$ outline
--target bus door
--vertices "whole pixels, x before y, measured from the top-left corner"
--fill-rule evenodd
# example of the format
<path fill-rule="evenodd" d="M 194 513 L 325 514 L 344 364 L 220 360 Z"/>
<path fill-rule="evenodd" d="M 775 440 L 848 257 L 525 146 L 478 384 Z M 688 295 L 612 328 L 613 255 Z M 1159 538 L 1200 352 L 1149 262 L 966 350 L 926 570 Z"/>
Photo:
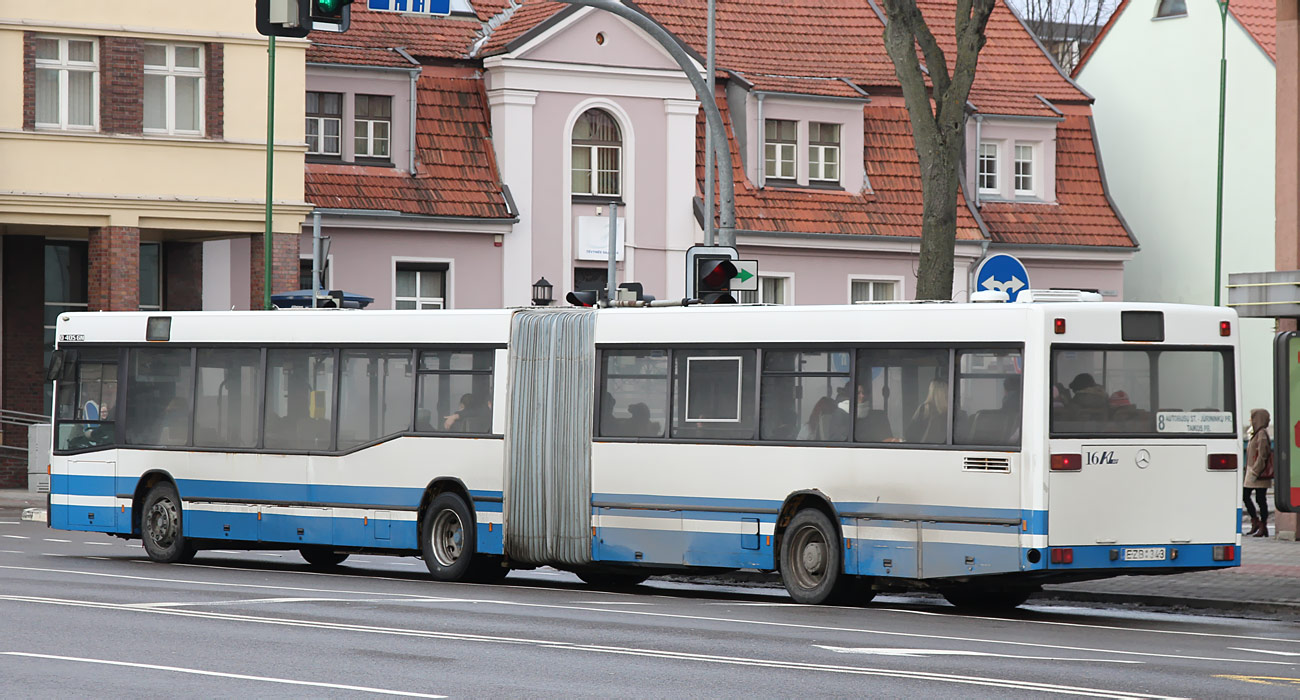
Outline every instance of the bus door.
<path fill-rule="evenodd" d="M 70 455 L 51 459 L 51 511 L 49 516 L 52 527 L 114 532 L 117 528 L 117 463 L 113 449 L 117 443 L 118 350 L 109 348 L 57 349 L 51 359 L 48 377 L 56 382 L 54 450 Z"/>
<path fill-rule="evenodd" d="M 264 448 L 269 451 L 262 456 L 258 480 L 264 482 L 262 488 L 268 497 L 260 500 L 288 502 L 296 505 L 265 505 L 261 507 L 258 523 L 258 539 L 265 541 L 317 543 L 328 542 L 332 534 L 332 524 L 328 510 L 306 508 L 300 505 L 310 501 L 308 470 L 312 452 L 327 452 L 333 449 L 335 434 L 335 350 L 313 348 L 269 348 L 266 360 L 266 391 L 264 421 Z"/>
<path fill-rule="evenodd" d="M 1165 561 L 1175 555 L 1177 544 L 1232 542 L 1238 530 L 1237 502 L 1240 480 L 1237 464 L 1240 448 L 1235 411 L 1234 364 L 1230 348 L 1146 346 L 1055 346 L 1052 351 L 1053 402 L 1051 407 L 1048 470 L 1049 546 L 1094 546 L 1098 565 L 1129 561 Z M 1148 545 L 1144 547 L 1110 549 L 1110 545 Z M 1075 564 L 1080 564 L 1080 552 L 1074 552 Z"/>

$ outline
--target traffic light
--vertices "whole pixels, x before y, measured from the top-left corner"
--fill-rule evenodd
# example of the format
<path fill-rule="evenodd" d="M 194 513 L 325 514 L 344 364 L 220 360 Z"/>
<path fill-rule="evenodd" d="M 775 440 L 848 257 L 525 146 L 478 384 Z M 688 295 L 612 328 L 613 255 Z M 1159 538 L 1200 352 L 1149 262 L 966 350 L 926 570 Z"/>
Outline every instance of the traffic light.
<path fill-rule="evenodd" d="M 738 302 L 731 292 L 731 280 L 738 274 L 738 267 L 728 258 L 700 257 L 695 260 L 697 265 L 696 278 L 696 292 L 702 304 L 733 304 Z"/>
<path fill-rule="evenodd" d="M 333 31 L 344 32 L 350 27 L 350 5 L 354 0 L 310 0 L 310 17 L 313 22 L 334 25 L 338 28 Z"/>
<path fill-rule="evenodd" d="M 605 295 L 603 290 L 576 290 L 568 292 L 566 296 L 566 301 L 573 306 L 586 307 L 595 307 L 598 303 Z"/>
<path fill-rule="evenodd" d="M 309 14 L 309 4 L 312 0 L 256 0 L 255 11 L 257 33 L 265 36 L 288 37 L 300 38 L 306 37 L 311 30 L 311 20 Z"/>

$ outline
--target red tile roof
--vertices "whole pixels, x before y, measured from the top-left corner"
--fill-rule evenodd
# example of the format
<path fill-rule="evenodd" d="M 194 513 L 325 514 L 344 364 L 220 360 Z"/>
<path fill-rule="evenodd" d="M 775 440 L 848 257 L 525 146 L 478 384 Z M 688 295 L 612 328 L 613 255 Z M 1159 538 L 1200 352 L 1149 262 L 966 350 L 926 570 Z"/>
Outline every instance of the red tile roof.
<path fill-rule="evenodd" d="M 504 52 L 509 44 L 562 10 L 572 6 L 562 3 L 543 0 L 525 0 L 509 17 L 506 21 L 490 33 L 487 41 L 478 52 L 481 57 Z"/>
<path fill-rule="evenodd" d="M 430 216 L 511 219 L 497 172 L 489 131 L 488 110 L 482 80 L 477 78 L 451 77 L 426 73 L 418 82 L 417 135 L 417 174 L 413 176 L 395 168 L 309 163 L 306 172 L 306 198 L 319 207 L 338 209 L 375 209 Z"/>
<path fill-rule="evenodd" d="M 314 44 L 308 49 L 307 62 L 361 65 L 371 65 L 358 61 L 368 56 L 383 56 L 383 51 L 358 51 L 358 49 L 389 49 L 400 47 L 417 58 L 466 58 L 471 45 L 482 32 L 482 23 L 475 18 L 456 16 L 443 18 L 384 12 L 371 12 L 361 3 L 353 3 L 351 13 L 351 27 L 346 33 L 312 32 L 308 37 Z M 399 55 L 388 50 L 389 58 L 376 58 L 377 65 L 410 65 Z"/>
<path fill-rule="evenodd" d="M 1228 6 L 1230 12 L 1248 33 L 1275 63 L 1276 61 L 1276 0 L 1231 0 Z"/>
<path fill-rule="evenodd" d="M 736 75 L 752 85 L 757 90 L 767 92 L 866 99 L 867 93 L 846 80 L 838 78 L 816 78 L 781 76 L 737 72 Z"/>
<path fill-rule="evenodd" d="M 1135 248 L 1135 244 L 1110 203 L 1103 188 L 1090 119 L 1087 111 L 1077 110 L 1073 113 L 1067 112 L 1065 119 L 1057 128 L 1056 155 L 1056 204 L 1037 204 L 984 202 L 979 210 L 994 242 L 1012 244 L 1044 244 Z"/>

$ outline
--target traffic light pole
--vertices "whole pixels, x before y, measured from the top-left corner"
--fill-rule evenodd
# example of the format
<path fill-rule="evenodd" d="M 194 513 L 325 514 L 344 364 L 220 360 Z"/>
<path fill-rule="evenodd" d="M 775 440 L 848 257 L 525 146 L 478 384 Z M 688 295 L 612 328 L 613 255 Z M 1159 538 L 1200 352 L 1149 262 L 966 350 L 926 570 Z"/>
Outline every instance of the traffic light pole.
<path fill-rule="evenodd" d="M 694 67 L 693 59 L 667 30 L 646 15 L 615 0 L 560 0 L 573 5 L 588 6 L 604 10 L 627 20 L 646 32 L 660 44 L 676 61 L 693 85 L 705 114 L 712 147 L 717 165 L 719 188 L 719 214 L 717 246 L 735 246 L 735 204 L 734 181 L 729 144 L 715 96 L 711 93 L 705 80 Z M 711 200 L 713 192 L 706 192 L 705 197 Z"/>
<path fill-rule="evenodd" d="M 272 268 L 272 201 L 274 146 L 274 108 L 275 90 L 276 36 L 270 36 L 268 46 L 268 77 L 267 110 L 265 223 L 263 246 L 264 268 L 263 293 L 263 308 L 269 311 L 272 307 L 271 296 Z"/>

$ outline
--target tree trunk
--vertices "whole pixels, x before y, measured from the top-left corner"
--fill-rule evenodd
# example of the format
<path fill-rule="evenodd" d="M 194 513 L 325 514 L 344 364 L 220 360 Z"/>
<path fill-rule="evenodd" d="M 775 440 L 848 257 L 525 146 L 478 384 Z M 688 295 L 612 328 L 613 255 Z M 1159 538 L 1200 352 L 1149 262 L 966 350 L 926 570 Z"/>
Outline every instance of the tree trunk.
<path fill-rule="evenodd" d="M 961 134 L 957 134 L 955 147 L 948 145 L 937 131 L 917 139 L 918 152 L 923 148 L 923 141 L 936 141 L 933 146 L 924 146 L 929 153 L 928 163 L 921 169 L 923 208 L 921 242 L 916 295 L 918 299 L 949 300 L 952 296 L 959 182 Z"/>

